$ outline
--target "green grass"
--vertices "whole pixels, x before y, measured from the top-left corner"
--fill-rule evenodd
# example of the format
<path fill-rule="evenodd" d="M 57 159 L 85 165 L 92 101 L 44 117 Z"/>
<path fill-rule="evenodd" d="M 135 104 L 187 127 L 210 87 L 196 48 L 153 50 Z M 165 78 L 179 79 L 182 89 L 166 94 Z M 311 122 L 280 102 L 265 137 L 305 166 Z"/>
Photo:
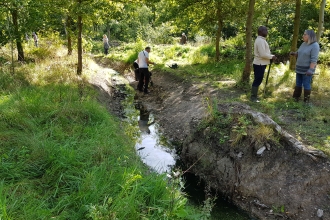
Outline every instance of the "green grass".
<path fill-rule="evenodd" d="M 0 86 L 0 200 L 0 219 L 24 220 L 31 219 L 163 219 L 200 219 L 202 212 L 187 205 L 187 200 L 181 192 L 178 182 L 171 182 L 165 181 L 165 176 L 152 173 L 142 163 L 135 151 L 133 139 L 125 133 L 126 125 L 113 116 L 97 101 L 94 89 L 86 83 L 86 78 L 95 71 L 86 59 L 83 80 L 84 86 L 78 89 L 78 81 L 75 72 L 75 58 L 56 54 L 65 54 L 65 51 L 52 51 L 53 58 L 48 60 L 49 51 L 41 49 L 40 51 L 26 54 L 27 57 L 39 57 L 29 64 L 16 64 L 14 73 L 10 72 L 10 68 L 2 67 Z M 44 52 L 48 56 L 40 56 Z"/>

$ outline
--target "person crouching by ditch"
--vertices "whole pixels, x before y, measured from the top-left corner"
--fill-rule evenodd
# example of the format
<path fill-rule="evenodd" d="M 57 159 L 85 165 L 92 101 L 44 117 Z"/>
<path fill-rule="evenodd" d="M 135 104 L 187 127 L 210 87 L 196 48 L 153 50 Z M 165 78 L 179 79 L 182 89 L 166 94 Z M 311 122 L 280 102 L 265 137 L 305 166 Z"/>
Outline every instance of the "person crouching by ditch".
<path fill-rule="evenodd" d="M 304 88 L 304 102 L 309 102 L 311 91 L 311 83 L 312 79 L 317 63 L 319 52 L 319 45 L 317 42 L 316 33 L 312 30 L 305 30 L 303 37 L 303 42 L 299 48 L 297 52 L 290 52 L 290 55 L 297 57 L 296 66 L 295 73 L 296 71 L 296 85 L 293 93 L 293 97 L 295 101 L 299 101 L 299 99 L 302 93 L 302 88 Z"/>
<path fill-rule="evenodd" d="M 263 79 L 266 66 L 270 64 L 270 60 L 275 60 L 276 56 L 271 54 L 268 43 L 267 44 L 266 38 L 268 34 L 268 29 L 264 26 L 260 26 L 258 29 L 258 35 L 254 43 L 254 57 L 253 64 L 254 76 L 254 80 L 252 84 L 251 95 L 250 101 L 255 102 L 259 102 L 258 97 L 258 89 Z"/>
<path fill-rule="evenodd" d="M 155 64 L 155 63 L 150 61 L 149 58 L 149 54 L 151 50 L 151 49 L 149 46 L 144 49 L 146 50 L 141 51 L 138 55 L 138 63 L 140 76 L 138 85 L 138 89 L 140 92 L 144 92 L 144 94 L 148 94 L 149 93 L 148 88 L 148 86 L 150 79 L 151 74 L 148 69 L 149 64 Z"/>

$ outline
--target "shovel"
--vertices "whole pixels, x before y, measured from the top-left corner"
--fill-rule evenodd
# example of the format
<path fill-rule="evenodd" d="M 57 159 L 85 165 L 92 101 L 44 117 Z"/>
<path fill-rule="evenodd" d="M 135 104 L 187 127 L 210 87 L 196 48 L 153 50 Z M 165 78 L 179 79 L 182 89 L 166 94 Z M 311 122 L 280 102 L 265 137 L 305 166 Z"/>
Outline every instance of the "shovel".
<path fill-rule="evenodd" d="M 263 93 L 264 93 L 264 97 L 266 93 L 266 89 L 268 82 L 269 75 L 271 67 L 273 61 L 271 58 L 269 68 L 268 67 L 268 72 L 266 77 L 266 81 Z"/>

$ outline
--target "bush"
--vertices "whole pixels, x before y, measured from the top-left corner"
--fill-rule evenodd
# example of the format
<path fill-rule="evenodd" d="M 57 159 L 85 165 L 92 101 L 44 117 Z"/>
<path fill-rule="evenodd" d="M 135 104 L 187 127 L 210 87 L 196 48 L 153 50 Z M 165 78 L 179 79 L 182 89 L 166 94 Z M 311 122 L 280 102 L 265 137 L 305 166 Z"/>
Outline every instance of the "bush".
<path fill-rule="evenodd" d="M 319 60 L 322 64 L 327 65 L 329 65 L 330 63 L 330 51 L 327 51 L 323 52 L 323 51 L 319 53 Z"/>

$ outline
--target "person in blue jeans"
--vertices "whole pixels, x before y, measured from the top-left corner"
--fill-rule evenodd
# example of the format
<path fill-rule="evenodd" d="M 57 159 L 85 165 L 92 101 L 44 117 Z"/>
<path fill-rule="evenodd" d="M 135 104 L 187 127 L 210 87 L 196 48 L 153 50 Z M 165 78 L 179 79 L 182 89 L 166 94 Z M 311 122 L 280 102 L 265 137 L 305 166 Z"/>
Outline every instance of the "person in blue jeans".
<path fill-rule="evenodd" d="M 290 52 L 290 55 L 297 57 L 295 73 L 296 71 L 296 85 L 293 94 L 293 98 L 298 102 L 302 93 L 302 89 L 304 88 L 304 102 L 309 102 L 311 91 L 311 85 L 312 77 L 315 72 L 316 67 L 320 49 L 317 40 L 315 32 L 312 30 L 305 30 L 303 37 L 303 42 L 299 48 L 297 52 Z"/>

